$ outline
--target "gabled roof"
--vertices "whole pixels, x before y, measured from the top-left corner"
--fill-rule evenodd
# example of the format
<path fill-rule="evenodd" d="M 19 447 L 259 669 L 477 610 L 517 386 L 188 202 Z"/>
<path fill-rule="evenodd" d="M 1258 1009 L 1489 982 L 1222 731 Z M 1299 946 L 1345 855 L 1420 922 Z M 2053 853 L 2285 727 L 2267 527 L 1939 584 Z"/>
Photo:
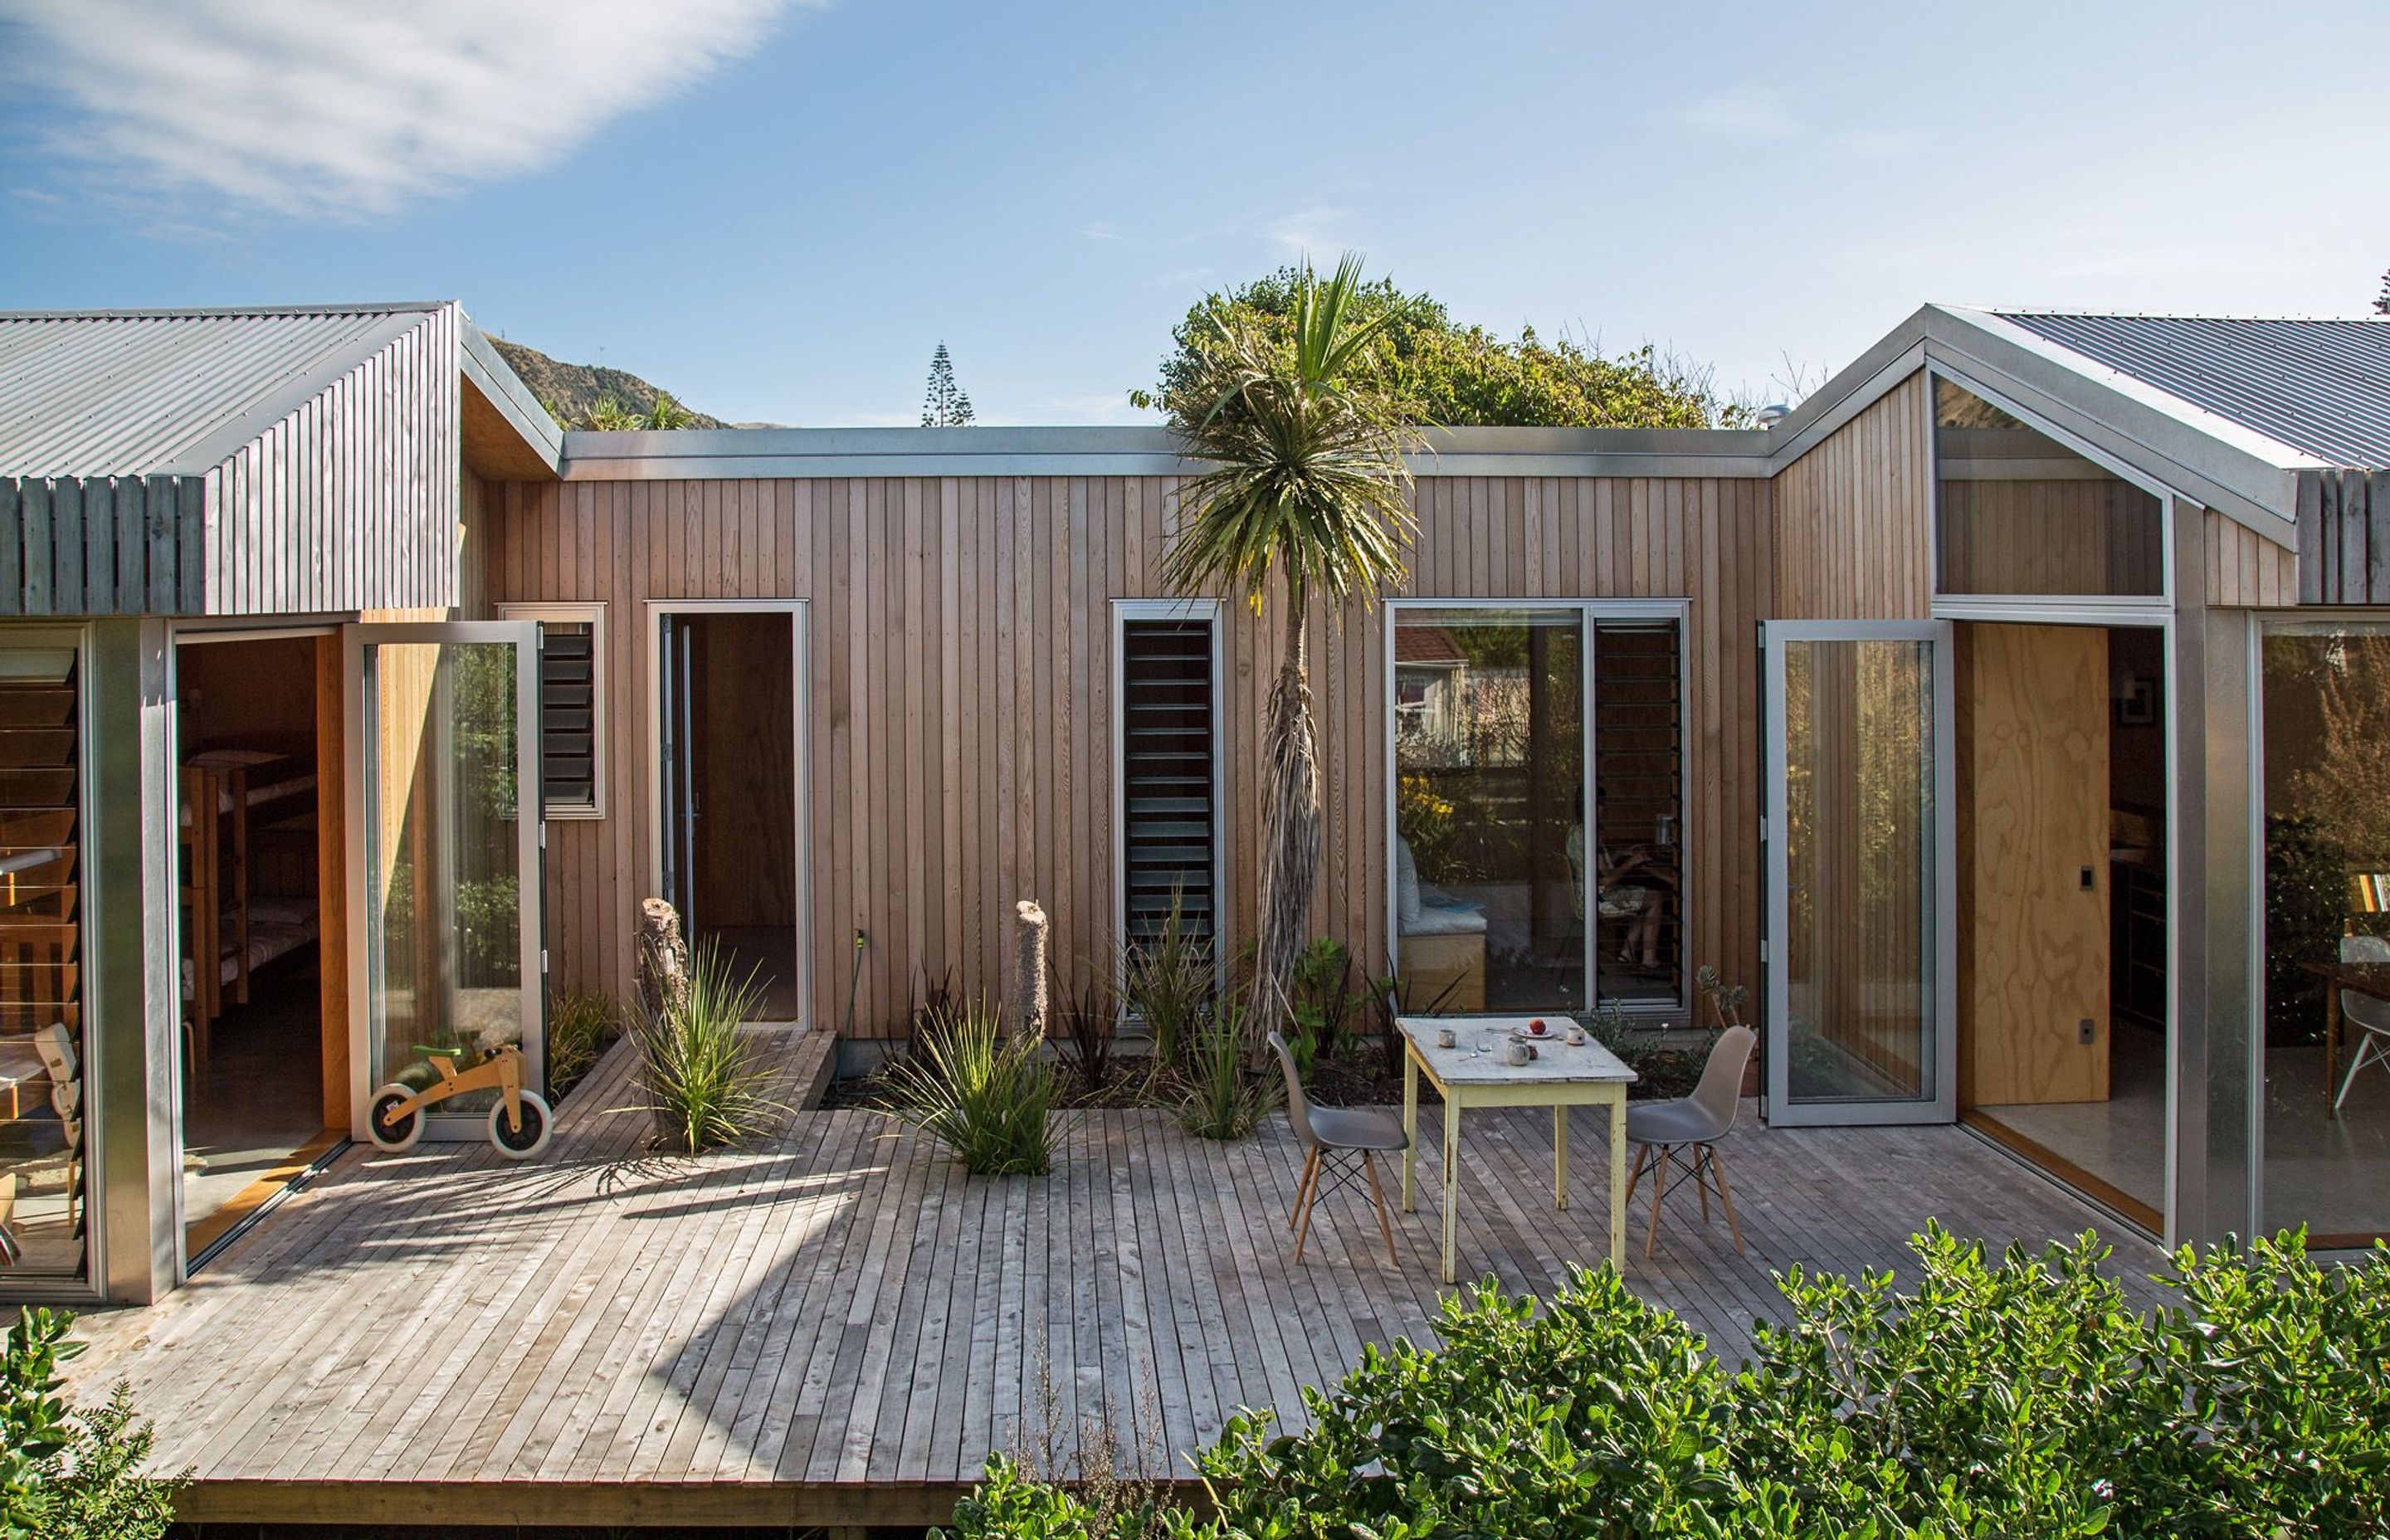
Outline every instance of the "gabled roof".
<path fill-rule="evenodd" d="M 2213 406 L 2082 352 L 2024 324 L 2029 317 L 2057 325 L 2052 312 L 2003 312 L 1927 303 L 1804 400 L 1770 430 L 1769 468 L 1780 472 L 1922 366 L 1954 375 L 1980 394 L 2055 433 L 2072 448 L 2146 484 L 2165 487 L 2283 545 L 2292 540 L 2301 480 L 2335 462 L 2221 410 L 2221 395 L 2209 392 Z"/>
<path fill-rule="evenodd" d="M 1993 313 L 2046 340 L 2332 465 L 2346 468 L 2390 468 L 2390 315 L 2363 318 L 2275 318 L 2066 313 L 2001 310 Z"/>
<path fill-rule="evenodd" d="M 436 304 L 405 304 L 259 309 L 0 313 L 0 476 L 77 477 L 203 473 L 421 320 Z"/>
<path fill-rule="evenodd" d="M 465 472 L 527 480 L 554 477 L 562 438 L 550 418 L 452 302 L 323 306 L 0 313 L 0 614 L 287 614 L 447 608 L 456 602 Z"/>

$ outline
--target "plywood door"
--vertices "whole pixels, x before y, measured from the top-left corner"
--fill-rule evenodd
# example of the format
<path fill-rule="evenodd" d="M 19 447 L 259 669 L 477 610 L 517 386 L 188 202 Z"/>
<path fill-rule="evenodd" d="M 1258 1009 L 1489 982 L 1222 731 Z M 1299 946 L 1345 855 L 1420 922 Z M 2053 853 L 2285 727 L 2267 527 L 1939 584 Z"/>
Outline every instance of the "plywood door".
<path fill-rule="evenodd" d="M 1972 872 L 1972 920 L 1960 944 L 1969 963 L 1962 1031 L 1970 1102 L 1985 1106 L 2107 1100 L 2109 1093 L 2109 744 L 2105 631 L 2092 626 L 1982 624 L 1964 628 L 1965 764 Z"/>

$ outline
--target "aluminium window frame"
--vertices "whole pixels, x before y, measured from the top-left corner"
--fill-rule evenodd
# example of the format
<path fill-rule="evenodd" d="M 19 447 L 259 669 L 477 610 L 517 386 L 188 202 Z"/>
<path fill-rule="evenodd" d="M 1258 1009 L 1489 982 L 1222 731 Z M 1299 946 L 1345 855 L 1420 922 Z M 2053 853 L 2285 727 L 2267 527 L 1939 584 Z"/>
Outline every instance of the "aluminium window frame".
<path fill-rule="evenodd" d="M 2116 624 L 2146 624 L 2153 615 L 2170 613 L 2175 604 L 2175 532 L 2170 505 L 2181 495 L 2139 468 L 2062 430 L 2011 397 L 1944 363 L 1930 359 L 1922 367 L 1927 379 L 1925 456 L 1930 610 L 1936 620 L 2015 619 L 2047 611 L 2080 618 L 2088 610 L 2113 614 Z M 1958 594 L 1943 589 L 1943 510 L 1936 386 L 1945 379 L 2018 420 L 2062 447 L 2157 499 L 2160 586 L 2156 595 L 2047 594 Z"/>
<path fill-rule="evenodd" d="M 508 621 L 526 620 L 544 624 L 549 622 L 587 624 L 591 627 L 592 751 L 591 798 L 587 803 L 550 802 L 543 776 L 541 797 L 543 817 L 555 821 L 601 821 L 609 816 L 609 725 L 607 602 L 600 600 L 585 601 L 507 601 L 495 606 L 497 619 Z M 542 735 L 544 765 L 545 702 L 543 695 L 539 729 Z M 542 684 L 545 688 L 543 628 Z"/>
<path fill-rule="evenodd" d="M 84 1017 L 80 1037 L 83 1130 L 82 1206 L 84 1227 L 82 1269 L 79 1276 L 0 1270 L 0 1299 L 11 1304 L 94 1305 L 109 1301 L 111 1281 L 108 1267 L 109 1220 L 115 1196 L 108 1187 L 107 1149 L 110 1130 L 106 1085 L 106 1051 L 91 1005 L 93 916 L 106 914 L 113 897 L 92 856 L 91 815 L 97 802 L 99 762 L 102 749 L 120 753 L 138 751 L 137 735 L 127 731 L 116 744 L 98 745 L 91 674 L 96 651 L 91 625 L 62 618 L 58 622 L 0 626 L 0 648 L 12 651 L 70 650 L 74 654 L 78 863 L 80 872 L 76 942 Z M 139 1125 L 145 1135 L 155 1125 L 155 1112 Z"/>
<path fill-rule="evenodd" d="M 1383 797 L 1383 937 L 1389 974 L 1400 976 L 1395 850 L 1398 831 L 1395 683 L 1395 636 L 1400 614 L 1409 610 L 1531 610 L 1575 612 L 1583 629 L 1580 688 L 1582 731 L 1579 820 L 1590 841 L 1595 826 L 1596 630 L 1605 621 L 1662 621 L 1676 626 L 1678 716 L 1677 904 L 1683 921 L 1675 1000 L 1622 1000 L 1615 1003 L 1624 1014 L 1659 1023 L 1690 1022 L 1695 1015 L 1690 917 L 1695 913 L 1701 846 L 1687 812 L 1688 789 L 1699 784 L 1690 696 L 1692 639 L 1690 598 L 1408 597 L 1382 600 L 1385 615 L 1381 644 L 1383 684 L 1378 693 L 1385 776 L 1373 793 Z M 1590 1013 L 1607 1004 L 1600 990 L 1599 926 L 1593 919 L 1593 894 L 1588 881 L 1584 942 L 1585 1009 Z"/>
<path fill-rule="evenodd" d="M 1211 688 L 1214 896 L 1213 943 L 1215 987 L 1226 990 L 1234 943 L 1232 810 L 1227 802 L 1228 714 L 1226 709 L 1225 606 L 1220 598 L 1115 598 L 1110 601 L 1109 628 L 1111 811 L 1110 871 L 1111 880 L 1112 973 L 1121 1020 L 1133 1021 L 1124 995 L 1127 922 L 1126 840 L 1125 633 L 1129 622 L 1199 622 L 1208 626 Z"/>

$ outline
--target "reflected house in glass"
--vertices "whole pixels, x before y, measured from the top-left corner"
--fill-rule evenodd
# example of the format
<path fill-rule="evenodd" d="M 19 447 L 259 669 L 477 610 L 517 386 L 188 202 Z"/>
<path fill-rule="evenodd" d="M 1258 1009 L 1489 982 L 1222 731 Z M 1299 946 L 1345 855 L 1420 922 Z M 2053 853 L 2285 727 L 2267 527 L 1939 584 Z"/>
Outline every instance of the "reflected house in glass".
<path fill-rule="evenodd" d="M 765 977 L 773 1020 L 841 1036 L 858 1064 L 900 1034 L 921 979 L 1000 992 L 1012 904 L 1040 899 L 1059 957 L 1085 961 L 1186 895 L 1224 962 L 1252 936 L 1261 821 L 1253 763 L 1275 642 L 1227 597 L 1173 594 L 1163 572 L 1190 465 L 1160 428 L 561 431 L 455 303 L 0 315 L 0 1293 L 138 1302 L 176 1287 L 314 1162 L 352 1160 L 370 1087 L 428 1072 L 421 1049 L 518 1044 L 539 1074 L 551 994 L 630 991 L 637 904 L 659 893 Z M 1697 969 L 1752 987 L 1770 1123 L 1960 1122 L 2155 1234 L 2199 1238 L 2306 1219 L 2337 1242 L 2390 1228 L 2390 1075 L 2366 1057 L 2390 861 L 2372 752 L 2390 716 L 2390 321 L 2159 317 L 1925 308 L 1764 430 L 1440 430 L 1418 461 L 1409 582 L 1381 608 L 1319 619 L 1312 639 L 1326 828 L 1313 925 L 1420 1011 L 1621 1013 L 1655 1031 L 1702 1020 Z"/>

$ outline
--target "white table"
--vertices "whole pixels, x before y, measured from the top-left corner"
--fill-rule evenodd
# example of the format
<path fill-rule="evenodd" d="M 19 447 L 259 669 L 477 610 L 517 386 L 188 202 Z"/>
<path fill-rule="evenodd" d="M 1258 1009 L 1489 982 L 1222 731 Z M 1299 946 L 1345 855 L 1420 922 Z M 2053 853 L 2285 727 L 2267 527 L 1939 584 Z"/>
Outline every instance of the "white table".
<path fill-rule="evenodd" d="M 1513 1031 L 1525 1029 L 1530 1017 L 1462 1018 L 1403 1017 L 1396 1022 L 1406 1040 L 1403 1127 L 1409 1137 L 1403 1166 L 1402 1208 L 1415 1210 L 1419 1076 L 1423 1071 L 1444 1100 L 1442 1280 L 1456 1282 L 1456 1223 L 1460 1121 L 1463 1109 L 1549 1105 L 1553 1110 L 1555 1208 L 1567 1207 L 1567 1123 L 1569 1107 L 1592 1104 L 1608 1110 L 1610 1157 L 1610 1255 L 1613 1267 L 1624 1267 L 1626 1191 L 1625 1118 L 1626 1088 L 1638 1076 L 1596 1041 L 1572 1046 L 1564 1040 L 1569 1019 L 1557 1013 L 1544 1019 L 1560 1033 L 1555 1040 L 1537 1042 L 1538 1057 L 1523 1066 L 1511 1066 L 1504 1057 Z M 1454 1031 L 1455 1047 L 1438 1047 L 1438 1033 Z"/>

